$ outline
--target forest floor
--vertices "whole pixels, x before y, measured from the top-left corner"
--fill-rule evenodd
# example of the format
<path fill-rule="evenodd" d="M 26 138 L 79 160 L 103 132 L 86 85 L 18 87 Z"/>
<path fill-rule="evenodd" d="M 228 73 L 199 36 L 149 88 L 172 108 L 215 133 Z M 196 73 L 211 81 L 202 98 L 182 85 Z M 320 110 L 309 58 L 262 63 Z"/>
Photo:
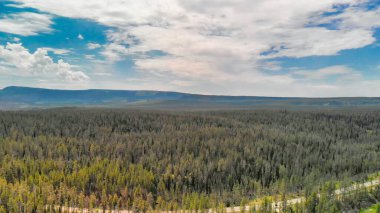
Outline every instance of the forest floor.
<path fill-rule="evenodd" d="M 380 185 L 380 179 L 370 181 L 354 185 L 344 188 L 338 189 L 334 191 L 334 195 L 337 196 L 348 193 L 352 192 L 359 189 L 367 189 L 375 186 Z M 60 207 L 61 212 L 78 213 L 133 213 L 133 210 L 112 210 L 94 209 L 90 210 L 88 209 L 84 209 L 73 207 Z M 250 209 L 254 208 L 259 209 L 261 205 L 257 202 L 252 205 L 248 205 L 244 207 L 244 212 L 243 207 L 239 206 L 231 207 L 227 207 L 225 210 L 226 213 L 249 212 Z M 286 205 L 293 205 L 305 202 L 305 197 L 298 197 L 286 200 Z M 273 202 L 271 205 L 274 212 L 280 212 L 282 208 L 283 200 L 279 202 Z M 180 212 L 187 213 L 192 211 L 186 210 L 182 210 L 178 211 L 165 211 L 162 213 L 169 213 Z M 210 209 L 206 211 L 210 213 L 215 212 L 214 209 Z M 152 212 L 158 212 L 157 210 Z M 56 208 L 59 209 L 59 207 Z"/>

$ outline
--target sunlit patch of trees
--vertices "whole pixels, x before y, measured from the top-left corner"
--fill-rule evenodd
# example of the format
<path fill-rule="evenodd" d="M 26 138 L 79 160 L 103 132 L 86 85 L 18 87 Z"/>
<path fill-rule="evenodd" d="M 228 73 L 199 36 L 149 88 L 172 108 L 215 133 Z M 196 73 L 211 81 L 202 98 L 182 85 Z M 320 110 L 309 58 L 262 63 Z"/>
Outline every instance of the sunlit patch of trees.
<path fill-rule="evenodd" d="M 89 109 L 57 109 L 53 110 L 18 112 L 0 112 L 0 212 L 41 212 L 62 206 L 83 208 L 126 209 L 145 212 L 154 209 L 161 210 L 223 208 L 227 206 L 239 206 L 242 201 L 270 194 L 282 194 L 302 192 L 309 193 L 307 206 L 319 205 L 319 200 L 325 198 L 315 198 L 311 192 L 316 187 L 328 181 L 347 179 L 358 180 L 366 175 L 380 170 L 380 111 L 276 111 L 272 110 L 229 112 L 162 112 Z"/>

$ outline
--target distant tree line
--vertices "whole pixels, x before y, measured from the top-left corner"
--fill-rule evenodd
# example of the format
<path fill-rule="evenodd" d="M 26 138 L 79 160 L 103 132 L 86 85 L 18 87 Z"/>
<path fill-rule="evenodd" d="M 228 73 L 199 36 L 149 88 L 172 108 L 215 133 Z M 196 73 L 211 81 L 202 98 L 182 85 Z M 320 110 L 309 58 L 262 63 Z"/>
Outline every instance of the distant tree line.
<path fill-rule="evenodd" d="M 369 174 L 380 170 L 380 111 L 361 110 L 349 111 L 297 111 L 274 110 L 203 112 L 164 112 L 96 109 L 57 109 L 29 111 L 0 112 L 0 212 L 50 212 L 60 206 L 84 208 L 127 209 L 143 212 L 151 210 L 202 209 L 240 205 L 242 201 L 272 194 L 309 193 L 307 198 L 314 199 L 311 192 L 326 182 L 345 179 L 357 180 Z"/>

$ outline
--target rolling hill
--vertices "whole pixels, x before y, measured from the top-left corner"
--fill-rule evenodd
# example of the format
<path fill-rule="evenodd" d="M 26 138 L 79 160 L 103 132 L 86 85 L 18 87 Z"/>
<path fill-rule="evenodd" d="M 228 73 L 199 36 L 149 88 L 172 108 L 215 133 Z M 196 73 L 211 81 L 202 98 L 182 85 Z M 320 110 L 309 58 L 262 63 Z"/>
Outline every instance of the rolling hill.
<path fill-rule="evenodd" d="M 133 90 L 100 90 L 96 89 L 84 90 L 62 90 L 22 87 L 11 86 L 0 90 L 0 109 L 4 110 L 17 109 L 45 108 L 64 107 L 101 107 L 124 108 L 172 109 L 241 109 L 264 108 L 354 108 L 358 107 L 371 108 L 380 107 L 380 98 L 353 97 L 345 98 L 313 98 L 279 97 L 241 96 L 226 96 L 206 95 L 192 94 L 176 92 Z"/>

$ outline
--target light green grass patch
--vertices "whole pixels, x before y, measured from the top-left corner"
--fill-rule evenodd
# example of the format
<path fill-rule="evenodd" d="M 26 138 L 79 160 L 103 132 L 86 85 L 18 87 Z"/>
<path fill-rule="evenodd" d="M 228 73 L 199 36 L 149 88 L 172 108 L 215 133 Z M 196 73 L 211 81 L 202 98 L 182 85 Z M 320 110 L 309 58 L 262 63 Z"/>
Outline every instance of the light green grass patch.
<path fill-rule="evenodd" d="M 380 203 L 378 204 L 376 204 L 366 209 L 360 211 L 360 213 L 380 213 Z"/>

